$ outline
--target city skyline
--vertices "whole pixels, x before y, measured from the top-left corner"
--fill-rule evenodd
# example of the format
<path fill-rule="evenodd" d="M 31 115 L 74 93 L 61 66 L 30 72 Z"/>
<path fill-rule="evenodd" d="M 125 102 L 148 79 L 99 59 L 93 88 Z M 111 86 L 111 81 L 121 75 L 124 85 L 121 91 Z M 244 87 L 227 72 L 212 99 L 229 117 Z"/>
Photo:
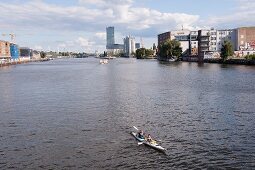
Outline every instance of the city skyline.
<path fill-rule="evenodd" d="M 105 30 L 107 26 L 114 26 L 116 43 L 122 43 L 125 36 L 130 35 L 135 36 L 138 40 L 142 37 L 146 48 L 152 47 L 152 44 L 157 42 L 157 34 L 171 30 L 181 29 L 183 27 L 190 30 L 213 27 L 222 29 L 227 28 L 234 28 L 242 26 L 251 26 L 255 25 L 255 13 L 253 9 L 255 6 L 255 2 L 251 0 L 217 0 L 209 2 L 205 2 L 201 0 L 193 1 L 183 0 L 177 1 L 168 1 L 160 0 L 156 2 L 151 0 L 143 0 L 139 1 L 127 0 L 73 0 L 69 1 L 53 0 L 23 0 L 12 0 L 8 1 L 1 1 L 0 10 L 5 14 L 0 16 L 0 26 L 1 40 L 6 40 L 10 41 L 10 37 L 1 34 L 16 33 L 15 40 L 17 44 L 39 50 L 67 51 L 78 51 L 93 52 L 96 50 L 101 51 L 105 50 L 106 42 L 106 34 Z"/>

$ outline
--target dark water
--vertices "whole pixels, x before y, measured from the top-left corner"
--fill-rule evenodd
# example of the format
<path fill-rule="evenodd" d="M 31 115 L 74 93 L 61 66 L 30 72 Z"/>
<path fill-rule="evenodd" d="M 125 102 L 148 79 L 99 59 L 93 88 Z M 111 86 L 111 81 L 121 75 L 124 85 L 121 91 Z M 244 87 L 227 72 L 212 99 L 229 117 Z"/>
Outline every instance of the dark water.
<path fill-rule="evenodd" d="M 241 66 L 227 66 L 215 64 L 179 63 L 165 65 L 153 60 L 118 59 L 112 60 L 107 65 L 100 65 L 98 59 L 89 58 L 87 59 L 70 59 L 20 65 L 9 67 L 0 68 L 0 169 L 198 169 L 227 169 L 231 168 L 242 169 L 255 169 L 255 67 Z M 161 145 L 168 149 L 165 155 L 143 145 L 138 146 L 136 142 L 130 134 L 133 125 L 140 127 L 157 139 L 162 139 Z"/>

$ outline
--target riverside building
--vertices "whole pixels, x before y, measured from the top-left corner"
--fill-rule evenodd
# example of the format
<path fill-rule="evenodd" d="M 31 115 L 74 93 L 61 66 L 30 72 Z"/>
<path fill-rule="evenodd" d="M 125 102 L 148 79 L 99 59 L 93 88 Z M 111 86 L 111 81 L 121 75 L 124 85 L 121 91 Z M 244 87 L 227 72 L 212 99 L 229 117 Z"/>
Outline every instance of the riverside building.
<path fill-rule="evenodd" d="M 20 50 L 20 60 L 25 61 L 30 60 L 32 58 L 33 54 L 32 49 L 25 47 L 21 47 Z"/>
<path fill-rule="evenodd" d="M 124 49 L 124 45 L 122 44 L 116 44 L 115 42 L 115 38 L 114 27 L 112 26 L 108 27 L 106 29 L 106 45 L 107 53 L 110 55 L 114 55 L 122 53 Z"/>
<path fill-rule="evenodd" d="M 110 26 L 112 27 L 107 27 L 106 30 L 106 42 L 107 40 L 106 45 L 106 49 L 112 49 L 114 44 L 115 44 L 114 29 L 114 27 Z"/>
<path fill-rule="evenodd" d="M 11 59 L 10 46 L 10 42 L 0 40 L 0 59 L 3 60 L 10 60 Z"/>
<path fill-rule="evenodd" d="M 127 36 L 123 39 L 124 43 L 124 53 L 125 57 L 133 57 L 133 53 L 134 54 L 136 50 L 135 45 L 135 38 L 130 36 Z"/>
<path fill-rule="evenodd" d="M 180 45 L 182 49 L 184 55 L 197 55 L 198 47 L 198 39 L 197 41 L 198 35 L 198 31 L 180 30 L 174 30 L 176 31 L 171 31 L 163 33 L 158 35 L 158 45 L 162 44 L 168 40 L 176 40 L 180 42 Z"/>
<path fill-rule="evenodd" d="M 17 60 L 18 59 L 19 59 L 20 54 L 19 50 L 19 46 L 17 44 L 11 43 L 10 42 L 10 47 L 11 59 Z"/>

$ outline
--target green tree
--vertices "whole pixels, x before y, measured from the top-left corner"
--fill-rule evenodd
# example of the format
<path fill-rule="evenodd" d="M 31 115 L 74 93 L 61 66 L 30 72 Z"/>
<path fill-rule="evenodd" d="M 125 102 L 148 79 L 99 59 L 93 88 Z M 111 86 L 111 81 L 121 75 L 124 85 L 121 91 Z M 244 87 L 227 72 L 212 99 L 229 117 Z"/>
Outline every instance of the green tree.
<path fill-rule="evenodd" d="M 45 58 L 46 57 L 46 53 L 42 51 L 41 53 L 40 51 L 41 58 Z"/>
<path fill-rule="evenodd" d="M 144 59 L 146 54 L 145 51 L 147 50 L 144 48 L 139 48 L 141 49 L 137 49 L 136 52 L 136 58 L 139 59 Z"/>
<path fill-rule="evenodd" d="M 230 41 L 224 41 L 224 42 L 221 49 L 221 59 L 222 57 L 223 61 L 226 61 L 227 60 L 229 56 L 233 56 L 234 53 L 232 45 Z"/>
<path fill-rule="evenodd" d="M 176 40 L 167 40 L 167 41 L 160 45 L 159 46 L 159 55 L 161 59 L 167 59 L 173 57 L 180 57 L 182 53 L 182 48 L 180 46 L 180 42 Z"/>
<path fill-rule="evenodd" d="M 137 59 L 142 59 L 153 58 L 154 52 L 152 49 L 141 48 L 136 50 L 136 54 L 135 55 Z"/>
<path fill-rule="evenodd" d="M 145 52 L 145 56 L 148 58 L 152 58 L 154 54 L 154 50 L 150 49 L 146 49 Z"/>

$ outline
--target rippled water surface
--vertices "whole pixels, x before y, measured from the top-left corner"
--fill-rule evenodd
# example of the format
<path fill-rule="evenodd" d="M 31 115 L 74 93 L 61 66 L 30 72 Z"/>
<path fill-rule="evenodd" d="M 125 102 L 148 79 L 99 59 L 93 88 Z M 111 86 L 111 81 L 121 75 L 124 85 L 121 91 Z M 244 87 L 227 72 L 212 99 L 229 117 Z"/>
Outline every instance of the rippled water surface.
<path fill-rule="evenodd" d="M 98 59 L 92 58 L 78 59 L 55 60 L 47 62 L 26 64 L 0 68 L 0 169 L 157 169 L 226 169 L 230 168 L 243 169 L 255 169 L 255 67 L 211 64 L 183 63 L 161 64 L 154 60 L 116 59 L 105 65 L 100 65 Z M 161 145 L 167 149 L 166 155 L 145 146 L 139 145 L 129 133 L 134 130 L 133 125 L 141 128 L 156 138 L 162 140 Z"/>

